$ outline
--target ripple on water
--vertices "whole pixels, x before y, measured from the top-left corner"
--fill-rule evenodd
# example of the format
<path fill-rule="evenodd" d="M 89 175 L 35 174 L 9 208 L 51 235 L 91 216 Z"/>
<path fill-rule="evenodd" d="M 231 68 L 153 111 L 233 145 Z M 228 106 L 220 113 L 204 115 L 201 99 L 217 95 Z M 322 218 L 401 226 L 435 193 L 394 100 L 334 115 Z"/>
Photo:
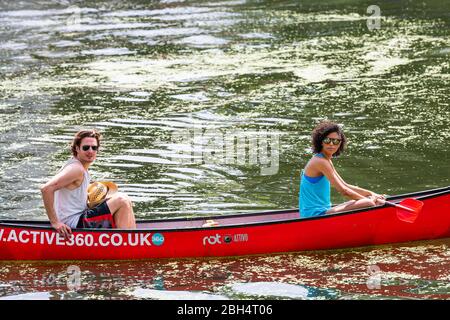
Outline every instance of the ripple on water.
<path fill-rule="evenodd" d="M 294 299 L 305 300 L 314 299 L 318 300 L 331 299 L 336 299 L 343 295 L 340 291 L 335 289 L 319 288 L 304 285 L 292 284 L 280 282 L 249 282 L 247 283 L 236 283 L 228 285 L 222 288 L 221 291 L 234 298 L 243 298 L 247 299 L 251 298 L 264 299 Z"/>
<path fill-rule="evenodd" d="M 129 293 L 132 297 L 142 299 L 168 300 L 227 300 L 230 299 L 226 296 L 203 292 L 187 291 L 176 291 L 160 290 L 137 288 Z"/>
<path fill-rule="evenodd" d="M 218 46 L 227 44 L 229 41 L 225 39 L 220 38 L 209 35 L 198 35 L 196 36 L 190 36 L 177 41 L 175 42 L 177 43 L 191 46 L 196 47 Z"/>
<path fill-rule="evenodd" d="M 105 56 L 110 56 L 127 55 L 134 54 L 137 52 L 135 51 L 131 51 L 127 48 L 102 48 L 104 49 L 87 50 L 83 50 L 81 53 L 84 55 Z"/>
<path fill-rule="evenodd" d="M 232 6 L 236 6 L 243 5 L 247 3 L 247 0 L 232 0 L 228 1 L 222 1 L 210 2 L 202 3 L 203 6 L 211 7 L 215 7 Z"/>
<path fill-rule="evenodd" d="M 239 36 L 245 39 L 273 39 L 275 38 L 272 34 L 268 33 L 264 33 L 252 32 L 253 33 L 240 34 Z"/>
<path fill-rule="evenodd" d="M 230 289 L 231 289 L 233 293 L 240 295 L 248 296 L 269 297 L 287 298 L 298 299 L 306 299 L 308 296 L 308 290 L 304 286 L 283 283 L 269 282 L 254 282 L 252 283 L 238 283 L 231 285 Z"/>
<path fill-rule="evenodd" d="M 1 297 L 0 296 L 0 300 L 50 300 L 52 296 L 53 295 L 49 292 L 34 292 L 30 293 L 26 293 L 22 294 L 12 295 Z"/>
<path fill-rule="evenodd" d="M 173 97 L 180 100 L 187 101 L 198 102 L 202 102 L 209 101 L 209 99 L 206 94 L 205 92 L 196 92 L 198 93 L 179 94 L 174 95 L 171 97 Z"/>

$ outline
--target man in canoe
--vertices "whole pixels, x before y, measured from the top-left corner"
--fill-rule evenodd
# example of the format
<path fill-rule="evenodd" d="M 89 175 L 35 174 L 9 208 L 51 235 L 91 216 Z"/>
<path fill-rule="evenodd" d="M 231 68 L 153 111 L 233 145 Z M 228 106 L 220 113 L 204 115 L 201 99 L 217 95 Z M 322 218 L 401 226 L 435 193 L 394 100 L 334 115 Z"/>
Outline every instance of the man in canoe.
<path fill-rule="evenodd" d="M 97 184 L 89 185 L 90 179 L 88 169 L 95 160 L 100 147 L 101 136 L 96 130 L 82 130 L 76 133 L 71 145 L 72 156 L 54 177 L 41 187 L 41 191 L 46 211 L 52 226 L 58 233 L 66 238 L 70 236 L 73 228 L 93 228 L 103 227 L 108 228 L 115 227 L 125 229 L 136 229 L 135 219 L 131 201 L 125 194 L 119 193 L 109 194 L 107 199 L 94 207 L 88 207 L 88 188 L 94 188 L 94 197 L 103 191 L 100 187 L 107 189 L 108 185 Z"/>
<path fill-rule="evenodd" d="M 302 171 L 301 178 L 299 200 L 300 216 L 303 218 L 317 216 L 379 205 L 383 205 L 385 197 L 368 190 L 346 183 L 337 172 L 332 162 L 332 158 L 338 156 L 344 151 L 346 143 L 346 138 L 341 127 L 335 123 L 330 121 L 324 121 L 315 127 L 312 133 L 312 144 L 314 155 L 309 161 Z M 331 208 L 330 191 L 332 185 L 339 193 L 351 200 Z"/>

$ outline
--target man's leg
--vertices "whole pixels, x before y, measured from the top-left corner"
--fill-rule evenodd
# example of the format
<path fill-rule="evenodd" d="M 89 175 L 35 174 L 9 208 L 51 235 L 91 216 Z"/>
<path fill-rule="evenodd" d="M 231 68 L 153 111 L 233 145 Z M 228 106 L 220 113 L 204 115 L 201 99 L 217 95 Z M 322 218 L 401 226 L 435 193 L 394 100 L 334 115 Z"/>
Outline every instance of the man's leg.
<path fill-rule="evenodd" d="M 122 193 L 116 193 L 111 198 L 107 200 L 107 204 L 113 217 L 115 223 L 117 228 L 124 229 L 136 229 L 136 223 L 131 201 L 127 195 Z"/>

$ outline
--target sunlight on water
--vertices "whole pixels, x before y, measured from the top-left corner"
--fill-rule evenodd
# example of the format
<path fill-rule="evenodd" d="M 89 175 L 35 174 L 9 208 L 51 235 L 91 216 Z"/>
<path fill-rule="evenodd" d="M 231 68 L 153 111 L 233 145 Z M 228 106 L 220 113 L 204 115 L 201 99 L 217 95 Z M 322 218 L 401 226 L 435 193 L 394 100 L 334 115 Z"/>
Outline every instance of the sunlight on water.
<path fill-rule="evenodd" d="M 279 297 L 288 298 L 301 299 L 305 299 L 308 295 L 308 290 L 305 288 L 300 286 L 280 283 L 268 282 L 257 282 L 253 283 L 236 283 L 232 285 L 231 289 L 238 294 L 253 296 Z"/>
<path fill-rule="evenodd" d="M 47 292 L 34 292 L 32 293 L 28 293 L 3 297 L 0 297 L 0 300 L 50 300 L 51 296 L 51 293 Z"/>
<path fill-rule="evenodd" d="M 130 291 L 130 295 L 136 298 L 143 299 L 171 300 L 225 300 L 230 299 L 225 296 L 209 294 L 200 292 L 178 291 L 164 291 L 149 289 L 142 289 L 138 288 L 131 292 Z"/>

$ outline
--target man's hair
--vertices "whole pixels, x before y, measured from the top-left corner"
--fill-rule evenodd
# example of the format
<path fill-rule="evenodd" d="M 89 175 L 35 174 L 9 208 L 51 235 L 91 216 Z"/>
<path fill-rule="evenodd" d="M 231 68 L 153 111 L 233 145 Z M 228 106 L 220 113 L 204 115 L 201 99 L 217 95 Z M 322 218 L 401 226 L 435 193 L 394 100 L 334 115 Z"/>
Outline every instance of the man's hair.
<path fill-rule="evenodd" d="M 81 130 L 76 133 L 73 140 L 71 144 L 71 149 L 73 156 L 77 156 L 77 154 L 76 147 L 80 147 L 82 139 L 89 137 L 90 138 L 95 138 L 97 141 L 98 148 L 100 148 L 100 142 L 102 137 L 100 133 L 94 129 L 90 130 Z"/>
<path fill-rule="evenodd" d="M 347 140 L 343 131 L 341 127 L 336 123 L 331 121 L 325 120 L 318 124 L 314 129 L 312 133 L 312 148 L 314 153 L 320 153 L 322 150 L 322 143 L 324 139 L 329 134 L 335 132 L 339 134 L 341 141 L 339 148 L 334 155 L 335 158 L 340 155 L 345 149 L 346 144 Z"/>

